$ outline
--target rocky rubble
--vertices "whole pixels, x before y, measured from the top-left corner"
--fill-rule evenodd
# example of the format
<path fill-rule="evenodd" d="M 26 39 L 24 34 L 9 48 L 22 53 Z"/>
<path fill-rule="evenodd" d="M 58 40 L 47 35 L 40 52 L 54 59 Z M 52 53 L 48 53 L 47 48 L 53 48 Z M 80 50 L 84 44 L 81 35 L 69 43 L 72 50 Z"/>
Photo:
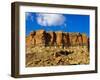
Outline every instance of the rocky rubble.
<path fill-rule="evenodd" d="M 66 49 L 58 48 L 49 48 L 45 47 L 47 48 L 43 47 L 45 48 L 39 47 L 31 48 L 31 53 L 26 54 L 26 67 L 35 67 L 46 66 L 50 66 L 65 65 L 75 65 L 79 64 L 77 65 L 84 64 L 89 64 L 89 53 L 86 46 L 82 47 L 78 47 L 78 46 L 76 47 L 70 47 Z"/>

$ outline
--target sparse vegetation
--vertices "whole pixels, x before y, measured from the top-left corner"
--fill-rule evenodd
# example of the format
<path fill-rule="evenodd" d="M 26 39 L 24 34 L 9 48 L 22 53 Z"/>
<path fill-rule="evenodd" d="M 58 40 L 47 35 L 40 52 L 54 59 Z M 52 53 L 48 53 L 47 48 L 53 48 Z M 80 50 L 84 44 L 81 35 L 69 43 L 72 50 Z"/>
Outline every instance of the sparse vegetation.
<path fill-rule="evenodd" d="M 74 47 L 76 46 L 72 47 L 64 48 L 65 49 L 57 47 L 56 48 L 52 47 L 40 47 L 36 46 L 38 47 L 30 47 L 30 48 L 28 47 L 26 51 L 26 67 L 33 67 L 38 66 L 36 67 L 45 66 L 50 66 L 65 65 L 70 65 L 85 64 L 89 64 L 89 54 L 87 46 L 80 46 Z"/>

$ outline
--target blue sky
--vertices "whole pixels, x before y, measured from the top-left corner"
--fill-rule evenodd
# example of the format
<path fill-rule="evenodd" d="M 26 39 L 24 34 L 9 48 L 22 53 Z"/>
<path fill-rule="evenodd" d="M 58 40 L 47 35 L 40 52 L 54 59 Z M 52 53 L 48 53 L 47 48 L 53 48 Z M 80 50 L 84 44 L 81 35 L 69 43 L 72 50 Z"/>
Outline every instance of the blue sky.
<path fill-rule="evenodd" d="M 89 32 L 90 22 L 89 23 L 90 19 L 90 16 L 88 15 L 83 15 L 69 14 L 57 14 L 43 13 L 26 12 L 25 14 L 26 28 L 26 35 L 27 35 L 32 31 L 34 31 L 42 29 L 48 31 L 56 31 L 71 32 L 75 32 L 86 33 L 87 35 L 88 36 L 89 36 Z"/>

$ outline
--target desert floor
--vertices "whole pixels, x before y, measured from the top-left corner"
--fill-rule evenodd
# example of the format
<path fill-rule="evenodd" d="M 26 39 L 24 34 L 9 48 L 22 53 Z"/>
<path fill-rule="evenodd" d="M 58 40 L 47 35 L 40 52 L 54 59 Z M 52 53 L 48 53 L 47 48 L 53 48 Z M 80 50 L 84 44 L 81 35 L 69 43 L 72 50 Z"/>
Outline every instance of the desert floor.
<path fill-rule="evenodd" d="M 89 58 L 89 52 L 87 46 L 76 46 L 74 47 L 63 48 L 51 47 L 30 47 L 26 48 L 26 67 L 34 67 L 47 66 L 51 66 L 66 65 L 76 65 L 85 64 L 89 64 L 90 59 Z"/>

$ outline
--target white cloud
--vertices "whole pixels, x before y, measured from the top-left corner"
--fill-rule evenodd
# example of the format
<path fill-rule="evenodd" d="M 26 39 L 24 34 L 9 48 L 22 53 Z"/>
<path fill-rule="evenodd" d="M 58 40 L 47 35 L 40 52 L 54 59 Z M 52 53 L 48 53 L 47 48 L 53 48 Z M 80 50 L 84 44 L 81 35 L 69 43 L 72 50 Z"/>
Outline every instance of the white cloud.
<path fill-rule="evenodd" d="M 44 26 L 60 26 L 65 24 L 65 20 L 66 20 L 65 16 L 64 16 L 61 14 L 46 14 L 40 13 L 38 14 L 37 15 L 37 21 L 39 25 Z"/>

